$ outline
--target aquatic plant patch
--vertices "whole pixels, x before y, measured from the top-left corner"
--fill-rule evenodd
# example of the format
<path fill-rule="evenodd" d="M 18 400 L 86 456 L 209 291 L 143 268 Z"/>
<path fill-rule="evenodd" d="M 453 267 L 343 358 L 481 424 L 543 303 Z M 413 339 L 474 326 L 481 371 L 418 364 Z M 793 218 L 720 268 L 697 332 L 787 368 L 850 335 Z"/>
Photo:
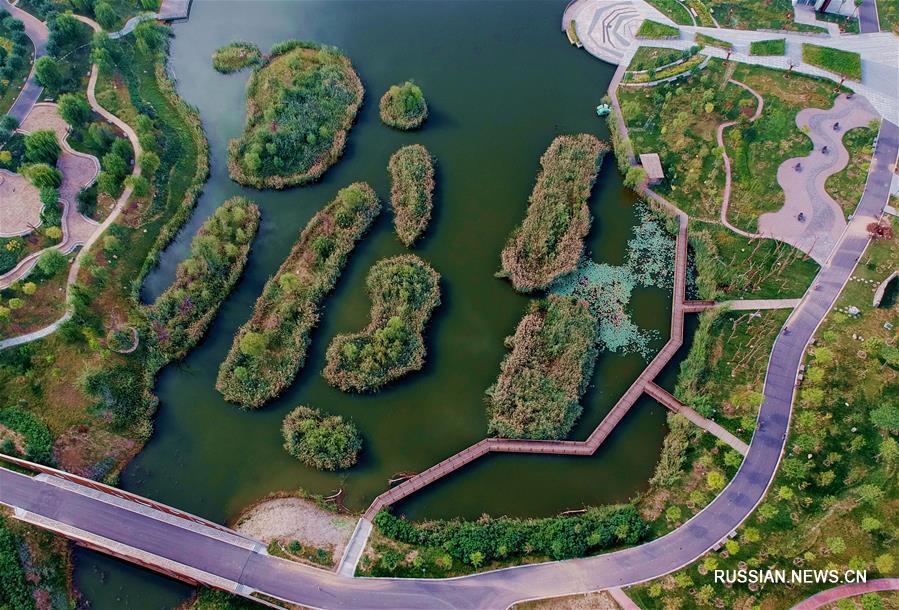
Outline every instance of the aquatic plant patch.
<path fill-rule="evenodd" d="M 388 167 L 391 180 L 391 204 L 394 214 L 394 225 L 397 236 L 404 245 L 410 247 L 426 229 L 432 213 L 433 203 L 433 192 L 435 187 L 433 158 L 424 146 L 416 144 L 403 147 L 391 156 Z"/>
<path fill-rule="evenodd" d="M 557 136 L 540 159 L 541 169 L 529 200 L 525 219 L 511 234 L 501 254 L 502 275 L 509 277 L 517 290 L 527 292 L 544 288 L 561 276 L 575 269 L 582 257 L 585 238 L 592 220 L 587 203 L 608 146 L 591 134 Z"/>
<path fill-rule="evenodd" d="M 236 197 L 225 202 L 203 225 L 193 239 L 190 256 L 178 266 L 174 283 L 146 310 L 150 325 L 150 335 L 156 347 L 166 354 L 166 359 L 180 359 L 199 341 L 224 300 L 231 291 L 242 273 L 247 261 L 252 241 L 259 227 L 259 208 L 244 198 Z"/>
<path fill-rule="evenodd" d="M 363 86 L 348 58 L 335 48 L 294 40 L 274 45 L 266 62 L 255 68 L 247 88 L 247 119 L 243 135 L 229 144 L 229 173 L 234 180 L 241 184 L 258 188 L 285 188 L 318 179 L 342 154 L 348 133 L 363 98 Z"/>
<path fill-rule="evenodd" d="M 220 48 L 215 51 L 212 58 L 213 66 L 217 71 L 227 74 L 239 71 L 249 66 L 258 64 L 262 59 L 262 55 L 259 49 L 255 44 L 247 42 L 237 41 Z"/>
<path fill-rule="evenodd" d="M 411 81 L 398 85 L 393 85 L 382 97 L 379 103 L 380 119 L 388 126 L 402 130 L 408 130 L 418 128 L 428 116 L 428 107 L 421 88 Z"/>
<path fill-rule="evenodd" d="M 440 302 L 439 274 L 422 259 L 412 254 L 380 260 L 371 268 L 367 280 L 367 287 L 373 303 L 370 324 L 363 332 L 336 336 L 327 350 L 327 363 L 323 374 L 328 383 L 344 391 L 365 392 L 375 391 L 387 383 L 422 367 L 426 351 L 423 338 L 423 331 L 432 311 Z"/>
<path fill-rule="evenodd" d="M 320 303 L 333 288 L 354 246 L 371 225 L 380 210 L 380 203 L 373 189 L 365 183 L 355 183 L 339 191 L 335 199 L 321 210 L 308 222 L 284 263 L 267 283 L 255 304 L 252 317 L 240 328 L 226 357 L 219 370 L 216 387 L 226 399 L 247 408 L 258 408 L 288 387 L 304 364 L 309 342 L 309 334 L 318 322 Z"/>
<path fill-rule="evenodd" d="M 326 415 L 316 409 L 304 406 L 299 406 L 292 410 L 283 420 L 282 431 L 284 438 L 284 448 L 293 456 L 308 466 L 318 469 L 331 471 L 349 468 L 356 463 L 358 454 L 362 446 L 362 440 L 356 427 L 351 421 L 346 421 L 342 416 Z"/>

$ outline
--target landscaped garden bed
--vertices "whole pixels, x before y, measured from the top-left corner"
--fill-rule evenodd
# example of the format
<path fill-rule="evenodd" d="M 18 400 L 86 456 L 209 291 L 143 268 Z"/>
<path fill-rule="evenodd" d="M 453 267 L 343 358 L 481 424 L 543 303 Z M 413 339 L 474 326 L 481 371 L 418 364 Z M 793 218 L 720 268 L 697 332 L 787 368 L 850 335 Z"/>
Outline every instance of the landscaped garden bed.
<path fill-rule="evenodd" d="M 676 27 L 661 23 L 652 20 L 646 19 L 642 23 L 636 34 L 636 39 L 675 39 L 680 37 L 680 30 Z"/>
<path fill-rule="evenodd" d="M 861 54 L 807 43 L 803 43 L 802 48 L 803 61 L 807 63 L 835 73 L 841 76 L 857 81 L 861 81 L 862 75 Z"/>

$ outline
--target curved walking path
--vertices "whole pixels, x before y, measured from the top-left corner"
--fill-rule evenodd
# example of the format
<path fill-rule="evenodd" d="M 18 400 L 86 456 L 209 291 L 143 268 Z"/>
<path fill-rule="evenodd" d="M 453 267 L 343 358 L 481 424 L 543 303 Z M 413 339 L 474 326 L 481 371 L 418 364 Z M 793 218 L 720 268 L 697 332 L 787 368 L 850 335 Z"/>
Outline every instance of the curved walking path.
<path fill-rule="evenodd" d="M 864 195 L 829 264 L 823 266 L 815 280 L 819 288 L 808 290 L 775 341 L 765 377 L 764 396 L 747 455 L 733 479 L 711 503 L 675 531 L 639 546 L 594 557 L 519 566 L 450 579 L 406 579 L 352 578 L 273 557 L 235 542 L 219 528 L 183 517 L 183 524 L 154 514 L 152 500 L 131 501 L 135 508 L 77 491 L 79 486 L 63 487 L 0 468 L 0 502 L 14 508 L 16 517 L 134 562 L 246 596 L 258 592 L 293 603 L 316 608 L 353 609 L 503 608 L 522 600 L 568 595 L 631 585 L 663 576 L 690 564 L 733 533 L 764 498 L 781 458 L 789 427 L 797 375 L 806 347 L 855 268 L 870 241 L 865 225 L 881 216 L 888 198 L 893 168 L 899 153 L 899 125 L 883 121 Z"/>
<path fill-rule="evenodd" d="M 77 196 L 80 190 L 93 184 L 100 170 L 100 164 L 96 157 L 74 150 L 68 143 L 69 127 L 59 115 L 57 104 L 42 102 L 34 105 L 17 130 L 25 135 L 40 130 L 50 130 L 54 132 L 62 150 L 56 164 L 63 177 L 59 190 L 59 200 L 64 206 L 61 222 L 63 236 L 61 242 L 50 248 L 56 249 L 65 254 L 69 254 L 77 247 L 84 244 L 98 228 L 97 222 L 81 214 L 77 209 Z M 40 250 L 25 257 L 11 270 L 0 277 L 0 291 L 28 275 L 45 250 Z M 17 201 L 0 201 L 0 205 L 9 206 L 17 205 Z"/>
<path fill-rule="evenodd" d="M 860 583 L 850 583 L 820 592 L 793 606 L 791 610 L 815 610 L 824 606 L 838 601 L 847 598 L 875 592 L 899 591 L 899 578 L 886 578 Z"/>
<path fill-rule="evenodd" d="M 90 232 L 83 226 L 79 227 L 78 243 L 71 246 L 72 249 L 78 245 L 82 246 L 69 270 L 66 286 L 66 300 L 68 300 L 71 285 L 76 282 L 84 256 L 110 225 L 116 221 L 124 209 L 132 193 L 132 188 L 126 186 L 108 215 L 100 224 L 92 223 Z M 142 151 L 136 132 L 126 123 L 100 105 L 96 98 L 95 92 L 98 75 L 98 66 L 93 63 L 87 89 L 87 98 L 92 109 L 123 132 L 131 143 L 134 153 L 135 162 L 131 176 L 139 176 L 141 172 L 139 162 Z M 63 316 L 44 328 L 19 336 L 0 340 L 0 350 L 19 345 L 45 337 L 54 332 L 71 316 L 71 311 L 68 307 Z M 0 278 L 0 287 L 22 278 L 33 266 L 41 252 L 31 255 L 33 259 L 27 270 L 16 271 L 19 267 Z M 75 15 L 79 20 L 89 25 L 97 31 L 101 29 L 97 23 L 85 17 Z M 73 197 L 70 205 L 67 201 L 65 215 L 78 214 Z M 66 241 L 65 237 L 63 242 L 55 247 L 60 248 Z M 18 276 L 10 280 L 11 273 Z"/>
<path fill-rule="evenodd" d="M 720 220 L 723 225 L 732 231 L 742 236 L 749 238 L 763 237 L 762 235 L 745 231 L 731 224 L 728 219 L 729 204 L 732 187 L 732 178 L 731 161 L 727 153 L 723 137 L 724 130 L 729 127 L 735 125 L 738 121 L 728 121 L 718 125 L 716 136 L 717 143 L 722 152 L 722 158 L 724 162 L 725 176 L 725 184 L 722 196 L 722 203 L 720 211 Z M 755 112 L 750 118 L 750 122 L 755 122 L 761 115 L 764 108 L 764 101 L 761 95 L 744 83 L 728 78 L 728 82 L 739 86 L 751 93 L 757 99 L 757 106 Z"/>
<path fill-rule="evenodd" d="M 842 141 L 844 135 L 851 129 L 867 126 L 870 122 L 878 119 L 878 115 L 865 98 L 857 95 L 851 97 L 841 94 L 836 99 L 832 108 L 828 110 L 809 108 L 796 113 L 795 124 L 811 138 L 813 149 L 809 155 L 785 160 L 778 168 L 777 179 L 785 194 L 785 204 L 779 211 L 762 214 L 758 220 L 759 233 L 788 243 L 808 254 L 821 265 L 825 262 L 846 228 L 846 222 L 843 210 L 824 188 L 827 178 L 843 170 L 849 162 L 849 153 Z M 797 163 L 801 164 L 801 172 L 794 169 Z M 829 149 L 826 154 L 822 151 L 825 146 Z M 798 220 L 799 214 L 803 215 L 803 221 Z M 833 129 L 838 121 L 839 130 Z"/>

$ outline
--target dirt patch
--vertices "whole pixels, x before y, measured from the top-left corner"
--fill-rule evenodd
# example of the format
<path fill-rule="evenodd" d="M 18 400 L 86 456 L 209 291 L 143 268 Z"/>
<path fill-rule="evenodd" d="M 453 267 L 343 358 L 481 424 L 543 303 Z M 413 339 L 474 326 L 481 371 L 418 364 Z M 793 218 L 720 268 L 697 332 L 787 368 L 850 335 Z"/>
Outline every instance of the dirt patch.
<path fill-rule="evenodd" d="M 54 456 L 61 469 L 89 478 L 101 480 L 113 473 L 119 465 L 125 463 L 129 457 L 140 449 L 135 441 L 107 431 L 98 429 L 91 429 L 86 426 L 76 426 L 69 429 L 60 436 L 54 445 Z"/>
<path fill-rule="evenodd" d="M 577 595 L 524 602 L 512 606 L 512 610 L 617 610 L 621 608 L 607 592 L 596 592 L 583 595 Z"/>
<path fill-rule="evenodd" d="M 304 547 L 312 547 L 331 551 L 335 563 L 339 560 L 356 524 L 356 518 L 339 515 L 319 507 L 314 501 L 295 497 L 283 497 L 263 501 L 253 506 L 240 516 L 237 522 L 236 530 L 250 537 L 267 543 L 276 542 L 287 543 L 298 540 Z"/>

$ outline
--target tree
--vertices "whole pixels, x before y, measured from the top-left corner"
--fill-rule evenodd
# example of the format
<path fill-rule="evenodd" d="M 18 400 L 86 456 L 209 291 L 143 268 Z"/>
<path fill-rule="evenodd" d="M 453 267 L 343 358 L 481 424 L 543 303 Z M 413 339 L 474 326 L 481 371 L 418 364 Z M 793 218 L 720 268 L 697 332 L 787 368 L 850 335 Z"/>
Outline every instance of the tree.
<path fill-rule="evenodd" d="M 49 277 L 58 273 L 67 267 L 68 263 L 66 256 L 56 249 L 51 249 L 45 251 L 38 259 L 36 266 L 43 275 Z"/>
<path fill-rule="evenodd" d="M 140 157 L 139 163 L 143 174 L 152 179 L 160 165 L 160 160 L 158 155 L 152 151 L 144 151 Z"/>
<path fill-rule="evenodd" d="M 873 517 L 869 516 L 862 517 L 861 526 L 862 530 L 869 533 L 879 530 L 883 524 L 879 520 Z"/>
<path fill-rule="evenodd" d="M 36 61 L 34 67 L 36 80 L 43 86 L 52 91 L 56 90 L 61 86 L 63 81 L 61 71 L 58 62 L 50 56 L 43 56 Z"/>
<path fill-rule="evenodd" d="M 830 552 L 835 555 L 839 555 L 845 551 L 847 547 L 845 542 L 843 538 L 839 536 L 835 536 L 826 539 L 826 545 Z"/>
<path fill-rule="evenodd" d="M 156 24 L 155 20 L 147 20 L 142 22 L 135 28 L 134 32 L 136 39 L 136 46 L 141 53 L 151 53 L 159 50 L 162 46 L 165 39 L 162 29 Z"/>
<path fill-rule="evenodd" d="M 37 289 L 37 285 L 33 282 L 26 282 L 22 288 L 22 292 L 27 295 L 33 295 Z"/>
<path fill-rule="evenodd" d="M 91 120 L 91 109 L 85 96 L 79 93 L 77 94 L 68 93 L 60 96 L 58 103 L 59 107 L 59 112 L 63 119 L 70 125 L 75 128 L 82 128 Z"/>
<path fill-rule="evenodd" d="M 726 481 L 722 473 L 716 470 L 712 470 L 707 475 L 707 486 L 710 491 L 717 491 L 723 489 Z"/>
<path fill-rule="evenodd" d="M 872 423 L 879 428 L 886 430 L 893 433 L 899 432 L 899 403 L 893 402 L 886 402 L 870 412 L 870 416 Z"/>
<path fill-rule="evenodd" d="M 57 13 L 56 17 L 50 22 L 50 36 L 49 45 L 53 50 L 52 54 L 56 55 L 62 47 L 74 41 L 78 35 L 79 23 L 77 19 L 70 14 L 62 13 Z"/>
<path fill-rule="evenodd" d="M 644 185 L 647 179 L 646 171 L 642 167 L 636 166 L 631 166 L 627 171 L 624 180 L 624 185 L 633 190 L 637 190 L 639 187 Z"/>
<path fill-rule="evenodd" d="M 252 332 L 247 332 L 241 339 L 239 345 L 241 352 L 246 355 L 255 358 L 260 357 L 265 351 L 267 347 L 267 341 L 265 337 L 262 333 Z"/>
<path fill-rule="evenodd" d="M 874 562 L 877 569 L 882 575 L 891 575 L 895 562 L 893 557 L 889 553 L 885 553 L 876 557 Z"/>
<path fill-rule="evenodd" d="M 50 187 L 57 188 L 62 184 L 62 175 L 56 168 L 43 163 L 36 163 L 20 167 L 20 173 L 30 180 L 33 185 L 39 189 Z"/>
<path fill-rule="evenodd" d="M 144 197 L 149 191 L 149 183 L 144 176 L 140 175 L 141 176 L 130 176 L 125 179 L 125 184 L 131 188 L 132 188 L 133 194 L 138 197 Z"/>
<path fill-rule="evenodd" d="M 335 470 L 349 468 L 355 464 L 362 445 L 362 440 L 354 424 L 338 416 L 328 416 L 315 409 L 303 406 L 299 406 L 289 413 L 283 421 L 282 430 L 285 442 L 284 447 L 292 455 L 304 463 L 312 467 L 325 470 Z"/>
<path fill-rule="evenodd" d="M 25 146 L 25 157 L 28 162 L 33 163 L 45 163 L 49 165 L 55 165 L 57 161 L 61 151 L 55 132 L 51 130 L 37 130 L 27 135 L 24 140 Z"/>
<path fill-rule="evenodd" d="M 94 14 L 99 24 L 107 31 L 114 30 L 119 20 L 118 16 L 110 4 L 104 0 L 100 0 L 94 7 Z"/>

